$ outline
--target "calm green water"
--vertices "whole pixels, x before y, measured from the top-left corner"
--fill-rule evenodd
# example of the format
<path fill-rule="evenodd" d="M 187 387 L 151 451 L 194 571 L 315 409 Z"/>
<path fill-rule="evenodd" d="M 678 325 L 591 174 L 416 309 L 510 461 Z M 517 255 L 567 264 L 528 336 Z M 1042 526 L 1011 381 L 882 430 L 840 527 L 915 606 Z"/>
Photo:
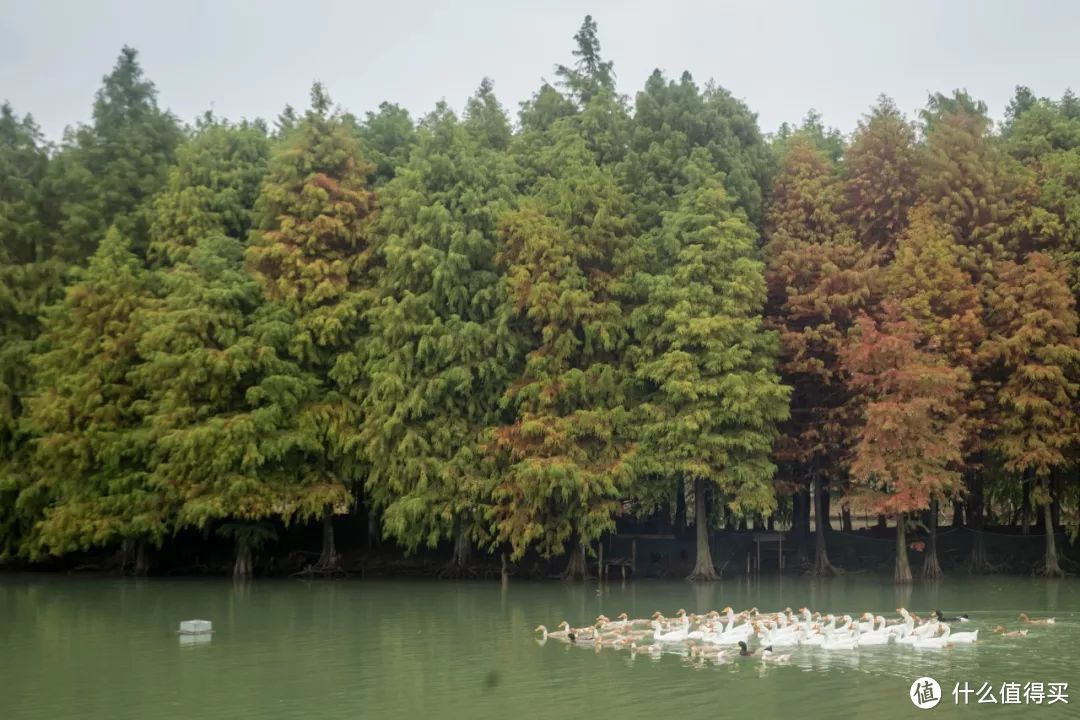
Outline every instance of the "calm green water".
<path fill-rule="evenodd" d="M 86 579 L 0 575 L 0 716 L 3 720 L 223 718 L 591 718 L 848 718 L 958 717 L 1039 718 L 1080 717 L 1080 582 L 1003 578 L 958 579 L 898 592 L 888 580 L 857 575 L 821 582 L 791 578 L 697 586 L 682 582 L 641 582 L 606 586 L 515 582 L 504 592 L 498 584 L 401 581 L 352 581 L 309 584 L 270 580 L 236 588 L 228 581 Z M 726 606 L 770 609 L 804 605 L 824 611 L 860 613 L 868 609 L 892 617 L 898 604 L 923 613 L 936 606 L 948 613 L 968 611 L 988 636 L 977 645 L 935 652 L 889 647 L 830 653 L 816 648 L 795 649 L 791 666 L 764 667 L 754 659 L 700 668 L 675 655 L 653 658 L 535 641 L 532 628 L 566 619 L 579 626 L 601 613 L 646 616 L 658 609 L 701 611 Z M 1070 704 L 1049 706 L 953 705 L 952 685 L 966 680 L 976 688 L 983 682 L 1069 682 Z M 1006 640 L 989 635 L 988 628 L 999 622 L 1012 626 L 1019 611 L 1059 619 L 1053 628 L 1034 628 L 1025 640 Z M 936 709 L 920 711 L 906 698 L 911 681 L 924 674 L 938 679 L 946 696 Z M 180 619 L 212 619 L 216 631 L 208 645 L 183 646 L 174 632 Z"/>

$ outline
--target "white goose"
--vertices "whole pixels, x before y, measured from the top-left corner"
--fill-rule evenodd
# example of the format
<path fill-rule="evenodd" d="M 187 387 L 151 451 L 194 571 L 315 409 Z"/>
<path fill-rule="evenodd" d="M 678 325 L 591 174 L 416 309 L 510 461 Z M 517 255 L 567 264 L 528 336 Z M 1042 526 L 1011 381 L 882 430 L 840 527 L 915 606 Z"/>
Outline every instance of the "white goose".
<path fill-rule="evenodd" d="M 949 636 L 951 631 L 948 625 L 939 624 L 940 634 L 936 633 L 931 636 L 919 636 L 913 644 L 913 647 L 917 649 L 942 649 L 948 645 Z"/>

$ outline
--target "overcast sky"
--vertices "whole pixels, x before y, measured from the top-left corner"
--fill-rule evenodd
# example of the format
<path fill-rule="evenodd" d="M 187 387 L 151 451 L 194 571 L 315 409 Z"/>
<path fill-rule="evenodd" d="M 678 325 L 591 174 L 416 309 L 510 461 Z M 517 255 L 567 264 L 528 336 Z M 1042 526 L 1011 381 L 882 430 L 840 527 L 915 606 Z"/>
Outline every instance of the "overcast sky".
<path fill-rule="evenodd" d="M 1070 85 L 1080 91 L 1080 1 L 939 0 L 782 2 L 778 0 L 569 2 L 565 0 L 423 2 L 265 0 L 259 3 L 224 0 L 83 0 L 0 0 L 0 99 L 10 100 L 18 113 L 31 112 L 50 138 L 59 138 L 65 126 L 88 119 L 94 93 L 125 43 L 138 48 L 146 75 L 157 84 L 160 102 L 187 122 L 208 108 L 228 118 L 275 117 L 286 103 L 305 108 L 311 81 L 323 80 L 336 103 L 360 115 L 386 99 L 423 114 L 442 98 L 458 109 L 485 76 L 492 76 L 500 100 L 512 113 L 546 78 L 553 79 L 553 65 L 571 61 L 572 37 L 587 12 L 597 19 L 604 56 L 614 61 L 620 90 L 632 96 L 657 66 L 675 78 L 686 68 L 702 83 L 711 77 L 747 102 L 767 132 L 816 108 L 828 124 L 849 132 L 878 94 L 889 93 L 908 113 L 922 107 L 928 92 L 963 87 L 986 102 L 999 118 L 1017 83 L 1029 85 L 1038 95 L 1057 97 Z"/>

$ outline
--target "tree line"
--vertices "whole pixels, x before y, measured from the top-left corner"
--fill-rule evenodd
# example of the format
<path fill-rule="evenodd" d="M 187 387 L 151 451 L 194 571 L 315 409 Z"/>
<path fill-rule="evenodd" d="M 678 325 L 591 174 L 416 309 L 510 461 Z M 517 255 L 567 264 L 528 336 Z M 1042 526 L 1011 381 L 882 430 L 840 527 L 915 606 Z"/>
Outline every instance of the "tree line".
<path fill-rule="evenodd" d="M 573 57 L 510 118 L 486 78 L 458 115 L 442 102 L 420 119 L 388 102 L 361 117 L 339 110 L 317 82 L 307 111 L 287 107 L 275 121 L 228 121 L 208 113 L 188 127 L 162 108 L 132 49 L 125 48 L 95 98 L 92 119 L 49 144 L 31 119 L 4 103 L 0 121 L 0 560 L 39 560 L 97 548 L 119 548 L 144 573 L 152 550 L 189 527 L 234 541 L 236 575 L 251 575 L 254 554 L 282 524 L 322 524 L 321 568 L 335 568 L 334 517 L 363 508 L 405 552 L 452 542 L 454 565 L 467 564 L 471 547 L 569 558 L 569 573 L 582 573 L 588 548 L 622 517 L 692 514 L 698 535 L 694 578 L 715 578 L 707 534 L 721 519 L 780 517 L 807 540 L 811 507 L 823 518 L 831 502 L 897 519 L 896 580 L 911 580 L 905 531 L 925 518 L 931 534 L 923 574 L 940 575 L 934 540 L 939 506 L 950 504 L 978 531 L 994 508 L 1020 507 L 1024 533 L 1038 508 L 1046 538 L 1046 574 L 1061 574 L 1054 529 L 1080 526 L 1077 297 L 1080 292 L 1080 98 L 1045 99 L 1019 87 L 1002 124 L 991 123 L 986 106 L 961 91 L 934 95 L 914 121 L 883 95 L 848 138 L 824 126 L 816 114 L 765 137 L 749 107 L 718 85 L 653 73 L 632 100 L 616 92 L 614 66 L 602 57 L 595 21 L 585 18 Z M 810 563 L 819 574 L 833 571 L 820 521 Z M 990 563 L 977 533 L 971 567 L 984 571 Z"/>

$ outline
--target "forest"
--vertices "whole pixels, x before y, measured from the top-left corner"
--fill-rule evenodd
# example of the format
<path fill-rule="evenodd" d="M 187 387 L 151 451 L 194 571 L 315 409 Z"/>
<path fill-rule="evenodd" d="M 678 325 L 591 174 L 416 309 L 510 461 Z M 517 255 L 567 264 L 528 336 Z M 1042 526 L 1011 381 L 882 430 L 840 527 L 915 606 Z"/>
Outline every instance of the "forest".
<path fill-rule="evenodd" d="M 91 119 L 49 143 L 29 115 L 5 102 L 0 119 L 0 566 L 59 567 L 75 558 L 113 556 L 136 575 L 152 572 L 155 555 L 176 544 L 228 544 L 234 576 L 251 576 L 267 553 L 284 552 L 289 529 L 311 528 L 311 570 L 331 572 L 348 552 L 334 526 L 360 517 L 372 536 L 407 556 L 441 547 L 451 568 L 465 569 L 473 556 L 558 559 L 568 575 L 583 575 L 597 541 L 637 518 L 663 517 L 696 537 L 693 579 L 716 578 L 708 535 L 722 525 L 790 528 L 808 572 L 835 573 L 822 516 L 837 506 L 895 524 L 895 580 L 912 581 L 908 532 L 926 533 L 922 575 L 940 576 L 935 540 L 940 516 L 975 531 L 968 567 L 978 573 L 995 567 L 980 533 L 989 524 L 1046 537 L 1038 572 L 1058 576 L 1069 568 L 1060 543 L 1075 543 L 1080 524 L 1080 97 L 1043 98 L 1020 86 L 1000 121 L 964 90 L 933 95 L 912 119 L 881 95 L 849 136 L 831 129 L 814 113 L 767 136 L 750 107 L 719 85 L 654 72 L 631 98 L 619 93 L 591 16 L 574 35 L 576 51 L 511 117 L 486 78 L 457 114 L 443 101 L 421 118 L 388 101 L 358 116 L 337 107 L 318 82 L 304 111 L 286 107 L 273 122 L 202 116 L 189 126 L 162 107 L 132 48 L 125 48 L 97 92 Z"/>

